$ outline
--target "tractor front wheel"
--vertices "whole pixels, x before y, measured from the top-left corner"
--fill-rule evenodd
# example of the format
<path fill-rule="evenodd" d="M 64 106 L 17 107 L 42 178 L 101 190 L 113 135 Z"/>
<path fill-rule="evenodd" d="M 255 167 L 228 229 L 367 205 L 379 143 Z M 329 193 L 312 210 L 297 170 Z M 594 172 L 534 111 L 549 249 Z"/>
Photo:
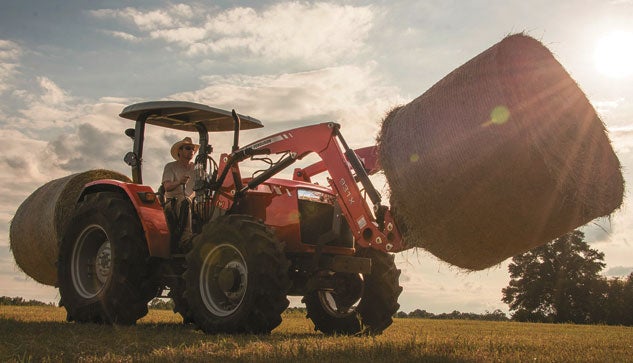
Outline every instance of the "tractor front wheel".
<path fill-rule="evenodd" d="M 357 309 L 361 317 L 361 321 L 364 329 L 363 331 L 368 334 L 380 334 L 393 323 L 392 316 L 397 313 L 400 306 L 397 301 L 402 289 L 399 283 L 399 278 L 401 271 L 397 269 L 394 261 L 395 255 L 390 254 L 369 248 L 364 248 L 357 251 L 357 256 L 371 258 L 372 262 L 372 270 L 371 274 L 365 276 L 365 283 L 363 295 Z"/>
<path fill-rule="evenodd" d="M 282 245 L 265 225 L 246 215 L 227 215 L 208 223 L 199 235 L 194 238 L 192 250 L 187 254 L 187 269 L 185 273 L 186 297 L 191 318 L 200 329 L 207 333 L 268 333 L 281 323 L 281 314 L 289 304 L 286 296 L 290 283 L 287 275 L 289 264 L 283 252 Z"/>
<path fill-rule="evenodd" d="M 301 300 L 306 306 L 307 314 L 307 318 L 311 319 L 315 326 L 315 329 L 329 335 L 334 334 L 352 335 L 361 331 L 361 323 L 357 311 L 357 304 L 362 295 L 364 284 L 361 274 L 352 274 L 334 273 L 328 278 L 332 282 L 333 288 L 329 289 L 322 289 L 310 292 Z"/>
<path fill-rule="evenodd" d="M 392 316 L 400 309 L 397 301 L 402 289 L 399 283 L 400 270 L 396 268 L 393 255 L 365 247 L 357 252 L 357 256 L 372 259 L 372 273 L 361 276 L 350 274 L 335 274 L 331 276 L 334 288 L 317 290 L 309 293 L 301 300 L 306 304 L 307 315 L 314 323 L 315 329 L 327 334 L 354 334 L 358 333 L 371 334 L 380 334 L 393 323 Z"/>
<path fill-rule="evenodd" d="M 158 286 L 150 277 L 150 265 L 146 262 L 149 254 L 142 227 L 132 203 L 123 194 L 108 192 L 87 195 L 83 201 L 79 203 L 62 237 L 58 262 L 58 280 L 62 304 L 67 311 L 67 321 L 129 325 L 147 314 L 147 302 L 157 294 Z"/>

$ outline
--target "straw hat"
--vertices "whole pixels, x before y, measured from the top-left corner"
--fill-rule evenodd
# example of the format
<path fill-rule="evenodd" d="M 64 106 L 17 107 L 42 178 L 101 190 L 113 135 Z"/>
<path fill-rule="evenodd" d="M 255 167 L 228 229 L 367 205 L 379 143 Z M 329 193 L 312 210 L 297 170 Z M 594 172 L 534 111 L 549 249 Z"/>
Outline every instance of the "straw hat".
<path fill-rule="evenodd" d="M 191 138 L 189 137 L 185 137 L 185 138 L 175 143 L 171 148 L 171 156 L 176 160 L 178 160 L 178 151 L 182 146 L 187 145 L 192 145 L 194 148 L 194 153 L 196 153 L 199 149 L 199 145 L 193 143 Z"/>

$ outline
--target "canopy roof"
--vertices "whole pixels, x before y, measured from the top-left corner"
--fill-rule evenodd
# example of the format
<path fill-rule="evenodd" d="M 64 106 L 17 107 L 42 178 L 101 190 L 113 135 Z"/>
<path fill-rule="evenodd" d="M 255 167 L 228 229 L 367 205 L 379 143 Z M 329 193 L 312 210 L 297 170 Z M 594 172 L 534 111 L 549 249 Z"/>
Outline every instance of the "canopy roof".
<path fill-rule="evenodd" d="M 134 104 L 124 108 L 119 116 L 125 118 L 136 121 L 141 115 L 148 114 L 146 123 L 163 127 L 185 131 L 197 132 L 195 125 L 197 123 L 202 123 L 209 132 L 230 131 L 234 130 L 234 123 L 231 111 L 219 109 L 196 103 L 180 101 L 154 101 Z M 241 130 L 259 128 L 263 127 L 261 121 L 251 117 L 238 114 L 241 120 L 240 127 Z"/>

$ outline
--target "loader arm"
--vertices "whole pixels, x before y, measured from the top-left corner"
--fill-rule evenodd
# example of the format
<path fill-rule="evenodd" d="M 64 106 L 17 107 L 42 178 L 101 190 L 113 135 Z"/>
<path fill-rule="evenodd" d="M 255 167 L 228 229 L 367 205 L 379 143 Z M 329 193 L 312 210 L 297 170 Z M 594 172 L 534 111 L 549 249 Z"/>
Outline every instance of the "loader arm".
<path fill-rule="evenodd" d="M 395 253 L 407 249 L 389 208 L 380 204 L 381 198 L 369 180 L 365 169 L 355 153 L 347 145 L 339 131 L 340 125 L 333 123 L 323 123 L 286 131 L 258 140 L 223 157 L 220 168 L 223 172 L 218 181 L 225 188 L 234 188 L 229 194 L 236 196 L 233 201 L 227 200 L 220 201 L 224 209 L 227 203 L 235 202 L 249 189 L 253 189 L 293 163 L 311 153 L 317 153 L 323 161 L 312 165 L 311 174 L 322 169 L 329 173 L 328 183 L 336 194 L 338 202 L 358 245 Z M 241 181 L 230 180 L 229 170 L 234 170 L 239 162 L 257 155 L 284 154 L 286 154 L 278 163 L 241 186 Z M 361 183 L 365 192 L 374 204 L 374 214 L 361 193 L 357 181 Z M 376 152 L 368 147 L 367 152 Z M 373 165 L 377 165 L 374 160 Z"/>
<path fill-rule="evenodd" d="M 362 163 L 363 167 L 368 175 L 372 175 L 382 170 L 378 159 L 377 148 L 376 146 L 371 146 L 369 147 L 355 149 L 354 152 Z M 293 175 L 293 179 L 299 181 L 311 182 L 312 177 L 328 170 L 324 161 L 322 160 L 303 168 L 295 168 Z"/>

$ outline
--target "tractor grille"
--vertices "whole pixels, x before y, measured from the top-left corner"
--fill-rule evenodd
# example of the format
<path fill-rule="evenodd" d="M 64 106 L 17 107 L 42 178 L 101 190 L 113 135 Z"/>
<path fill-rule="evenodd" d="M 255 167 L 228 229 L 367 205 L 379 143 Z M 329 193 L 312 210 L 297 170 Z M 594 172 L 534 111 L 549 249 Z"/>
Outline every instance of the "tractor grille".
<path fill-rule="evenodd" d="M 326 193 L 309 190 L 300 189 L 298 195 L 299 197 L 298 204 L 300 216 L 300 222 L 301 238 L 303 243 L 314 245 L 318 244 L 319 238 L 329 232 L 335 232 L 330 236 L 335 237 L 325 244 L 325 246 L 332 246 L 353 248 L 353 235 L 345 219 L 340 212 L 334 196 Z"/>

